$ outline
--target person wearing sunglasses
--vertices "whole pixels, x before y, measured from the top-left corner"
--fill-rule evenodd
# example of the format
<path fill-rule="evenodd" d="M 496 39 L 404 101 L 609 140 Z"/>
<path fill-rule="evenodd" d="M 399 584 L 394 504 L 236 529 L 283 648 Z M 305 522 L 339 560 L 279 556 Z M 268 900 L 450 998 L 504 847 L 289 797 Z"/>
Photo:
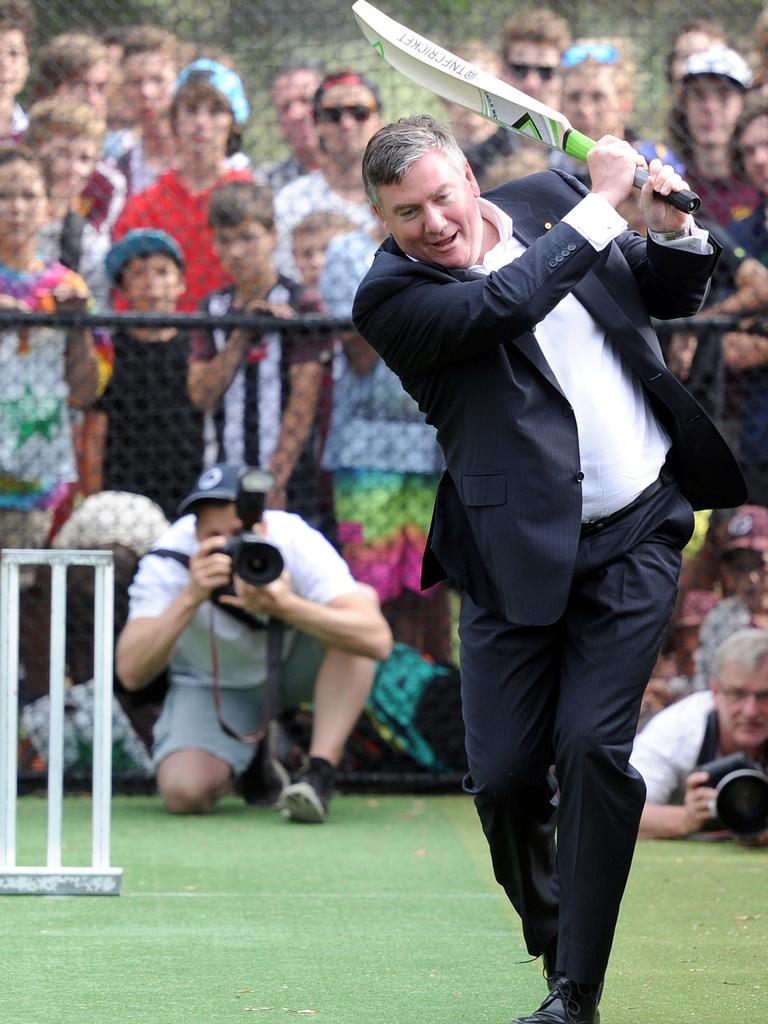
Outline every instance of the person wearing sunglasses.
<path fill-rule="evenodd" d="M 717 795 L 708 772 L 698 768 L 721 757 L 744 753 L 765 770 L 768 766 L 768 630 L 748 628 L 733 633 L 718 648 L 706 690 L 694 693 L 662 710 L 650 720 L 636 738 L 630 762 L 646 781 L 647 794 L 640 825 L 640 836 L 644 838 L 680 838 L 723 827 L 713 820 L 712 806 Z M 768 829 L 755 836 L 738 836 L 743 845 L 768 847 Z"/>
<path fill-rule="evenodd" d="M 274 258 L 277 267 L 287 278 L 299 279 L 291 249 L 292 231 L 311 212 L 324 211 L 340 213 L 358 227 L 368 230 L 375 228 L 375 221 L 365 197 L 360 172 L 363 153 L 369 139 L 381 125 L 379 92 L 368 78 L 353 70 L 342 70 L 325 75 L 313 99 L 313 116 L 318 139 L 321 165 L 319 169 L 301 176 L 278 191 L 275 197 L 275 214 L 278 240 Z"/>
<path fill-rule="evenodd" d="M 547 8 L 537 8 L 525 17 L 512 19 L 505 25 L 502 57 L 505 69 L 505 78 L 511 84 L 540 102 L 559 110 L 561 91 L 560 68 L 562 56 L 571 44 L 571 32 L 565 20 Z"/>

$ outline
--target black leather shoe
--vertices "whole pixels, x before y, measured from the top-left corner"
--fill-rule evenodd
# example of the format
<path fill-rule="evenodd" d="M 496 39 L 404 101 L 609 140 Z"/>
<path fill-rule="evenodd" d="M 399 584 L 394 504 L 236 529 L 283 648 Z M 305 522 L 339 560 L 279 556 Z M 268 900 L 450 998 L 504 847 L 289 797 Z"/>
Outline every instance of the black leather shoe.
<path fill-rule="evenodd" d="M 542 951 L 543 971 L 544 977 L 550 994 L 554 992 L 560 979 L 564 976 L 557 969 L 557 936 L 555 936 Z"/>
<path fill-rule="evenodd" d="M 515 1019 L 511 1024 L 599 1024 L 598 1001 L 602 986 L 579 984 L 561 975 L 557 981 L 554 989 L 537 1011 L 530 1016 Z"/>

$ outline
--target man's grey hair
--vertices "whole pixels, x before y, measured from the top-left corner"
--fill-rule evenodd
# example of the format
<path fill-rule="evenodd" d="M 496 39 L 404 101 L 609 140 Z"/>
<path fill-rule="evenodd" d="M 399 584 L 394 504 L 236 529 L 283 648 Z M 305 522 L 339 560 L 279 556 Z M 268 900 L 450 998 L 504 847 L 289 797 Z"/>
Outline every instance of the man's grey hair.
<path fill-rule="evenodd" d="M 713 664 L 713 674 L 716 681 L 721 679 L 723 671 L 728 665 L 739 665 L 748 673 L 754 672 L 768 656 L 768 630 L 752 628 L 746 628 L 738 631 L 727 638 L 717 649 Z"/>
<path fill-rule="evenodd" d="M 438 151 L 463 174 L 466 158 L 449 127 L 429 115 L 421 114 L 402 118 L 383 127 L 374 134 L 367 144 L 362 163 L 363 184 L 369 200 L 376 206 L 380 206 L 379 188 L 385 185 L 398 184 L 413 164 L 422 156 L 431 150 Z"/>

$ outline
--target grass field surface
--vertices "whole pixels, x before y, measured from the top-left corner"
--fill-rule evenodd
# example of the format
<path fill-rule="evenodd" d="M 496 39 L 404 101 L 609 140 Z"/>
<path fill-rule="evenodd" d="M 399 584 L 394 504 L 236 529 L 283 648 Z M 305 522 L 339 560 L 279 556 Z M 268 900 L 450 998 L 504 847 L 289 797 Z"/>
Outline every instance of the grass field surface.
<path fill-rule="evenodd" d="M 0 897 L 3 942 L 0 1024 L 287 1024 L 308 1019 L 327 1024 L 502 1024 L 536 1007 L 545 994 L 539 963 L 526 963 L 517 920 L 492 877 L 486 847 L 471 801 L 466 797 L 350 796 L 336 798 L 328 824 L 319 827 L 290 824 L 273 812 L 226 800 L 212 817 L 178 818 L 165 814 L 156 798 L 119 797 L 113 805 L 113 863 L 125 869 L 120 897 Z M 768 850 L 744 850 L 731 843 L 640 843 L 624 904 L 601 1011 L 604 1024 L 756 1024 L 768 1018 Z M 19 800 L 19 863 L 42 863 L 46 803 L 33 795 Z M 86 863 L 89 850 L 89 800 L 65 799 L 65 864 Z"/>

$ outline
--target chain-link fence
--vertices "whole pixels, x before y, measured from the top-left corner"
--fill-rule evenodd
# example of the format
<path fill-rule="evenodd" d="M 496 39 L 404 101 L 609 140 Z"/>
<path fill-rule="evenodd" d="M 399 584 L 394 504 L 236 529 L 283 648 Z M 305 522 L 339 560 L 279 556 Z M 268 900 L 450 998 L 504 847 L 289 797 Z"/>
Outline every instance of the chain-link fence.
<path fill-rule="evenodd" d="M 391 374 L 351 329 L 351 300 L 382 236 L 359 182 L 362 148 L 379 123 L 420 111 L 451 120 L 482 186 L 553 165 L 587 180 L 585 167 L 445 103 L 388 67 L 361 35 L 348 2 L 121 2 L 96 9 L 83 3 L 0 1 L 0 131 L 7 142 L 0 150 L 0 545 L 111 546 L 118 560 L 118 626 L 126 620 L 128 588 L 139 558 L 156 543 L 201 471 L 217 462 L 248 462 L 273 472 L 268 506 L 300 513 L 343 553 L 356 577 L 374 586 L 399 646 L 349 747 L 349 770 L 455 778 L 463 764 L 456 678 L 455 597 L 445 586 L 419 593 L 419 566 L 442 460 L 434 435 Z M 765 82 L 762 4 L 677 3 L 634 0 L 611 5 L 550 3 L 546 10 L 444 0 L 429 6 L 394 1 L 380 6 L 393 18 L 566 113 L 580 132 L 624 135 L 646 154 L 676 161 L 704 200 L 702 219 L 726 249 L 703 322 L 672 324 L 660 332 L 670 364 L 722 427 L 742 459 L 754 503 L 768 504 L 768 427 L 763 314 L 768 302 L 768 243 L 739 229 L 763 208 L 757 173 L 739 140 L 746 109 L 758 108 Z M 22 701 L 29 705 L 46 692 L 46 644 L 42 644 L 47 582 L 43 573 L 25 583 Z M 139 696 L 120 693 L 129 718 L 147 748 L 162 695 L 162 680 Z M 88 680 L 87 616 L 74 613 L 69 626 L 69 672 L 75 685 Z M 285 744 L 305 744 L 307 719 L 286 722 Z M 707 121 L 704 83 L 723 86 Z M 729 48 L 717 65 L 694 63 L 714 46 Z M 622 211 L 641 230 L 635 206 Z"/>

